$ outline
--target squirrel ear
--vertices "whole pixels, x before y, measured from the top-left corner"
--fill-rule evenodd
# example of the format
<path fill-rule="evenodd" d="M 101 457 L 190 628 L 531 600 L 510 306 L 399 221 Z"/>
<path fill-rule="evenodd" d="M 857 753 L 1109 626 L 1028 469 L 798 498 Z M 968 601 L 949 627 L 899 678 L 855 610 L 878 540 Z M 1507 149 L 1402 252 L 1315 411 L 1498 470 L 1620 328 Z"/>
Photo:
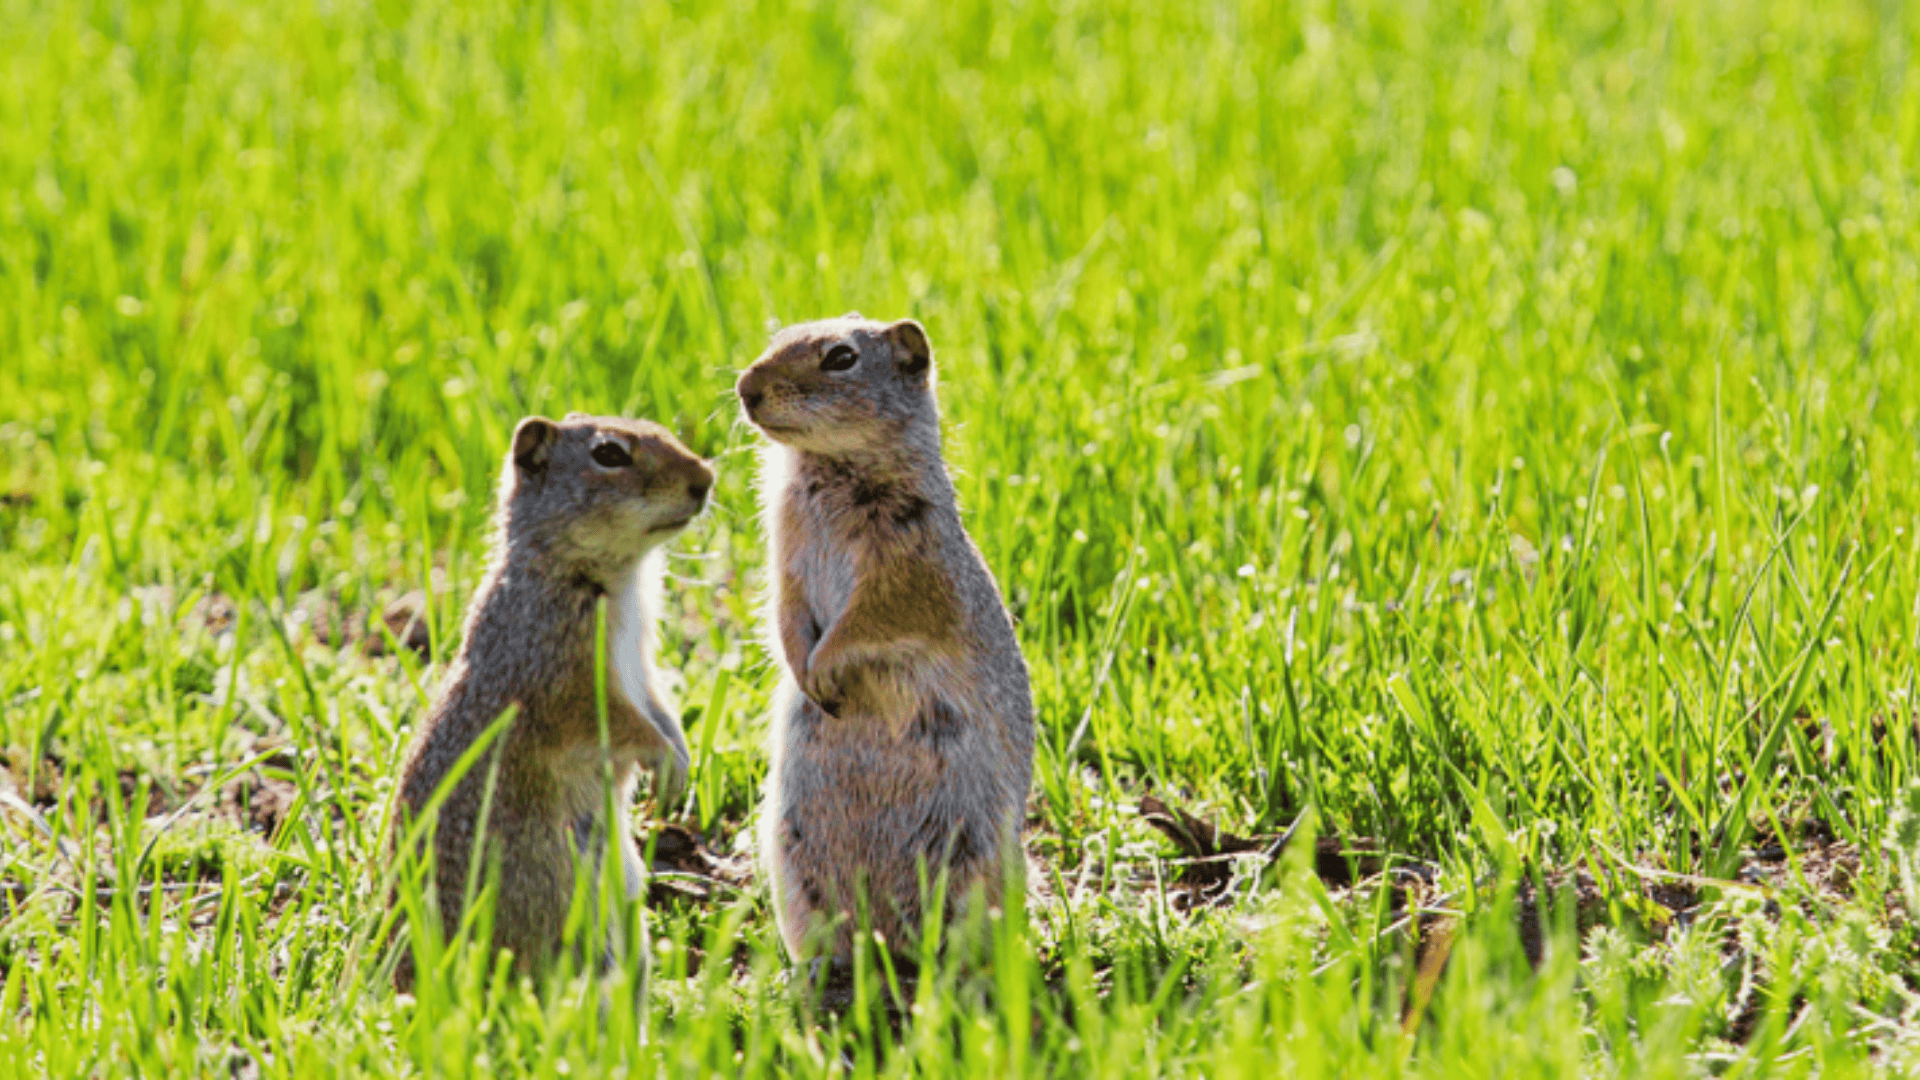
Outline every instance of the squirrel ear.
<path fill-rule="evenodd" d="M 903 371 L 911 375 L 917 375 L 926 371 L 931 363 L 931 348 L 925 329 L 914 319 L 902 319 L 885 328 L 884 336 L 901 355 L 901 366 Z"/>
<path fill-rule="evenodd" d="M 591 415 L 587 413 L 578 411 L 575 411 L 567 413 L 564 420 L 568 422 L 585 419 L 590 419 Z"/>
<path fill-rule="evenodd" d="M 523 471 L 543 471 L 550 457 L 552 447 L 558 436 L 558 428 L 552 421 L 540 416 L 524 418 L 517 426 L 513 435 L 511 456 L 516 467 Z"/>
<path fill-rule="evenodd" d="M 851 310 L 842 316 L 843 320 L 856 321 L 864 320 L 864 316 L 857 310 Z"/>

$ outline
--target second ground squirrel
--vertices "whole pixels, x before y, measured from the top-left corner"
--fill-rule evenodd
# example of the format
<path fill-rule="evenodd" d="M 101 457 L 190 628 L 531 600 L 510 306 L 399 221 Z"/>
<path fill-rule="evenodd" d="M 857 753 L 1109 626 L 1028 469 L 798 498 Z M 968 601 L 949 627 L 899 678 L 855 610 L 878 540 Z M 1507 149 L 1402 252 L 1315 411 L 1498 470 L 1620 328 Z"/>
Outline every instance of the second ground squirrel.
<path fill-rule="evenodd" d="M 862 899 L 872 926 L 896 952 L 909 954 L 922 929 L 924 886 L 948 875 L 948 919 L 976 886 L 988 904 L 1000 904 L 1003 888 L 1022 888 L 1020 837 L 1034 749 L 1028 670 L 995 581 L 962 524 L 942 456 L 931 349 L 923 328 L 911 319 L 885 324 L 851 316 L 785 328 L 739 380 L 736 390 L 750 420 L 771 438 L 763 457 L 762 491 L 771 551 L 773 648 L 788 671 L 774 702 L 770 768 L 759 838 L 780 932 L 796 959 L 818 950 L 846 959 Z"/>
<path fill-rule="evenodd" d="M 573 413 L 560 423 L 534 416 L 519 423 L 503 470 L 489 567 L 470 605 L 462 643 L 441 681 L 434 704 L 408 755 L 397 794 L 396 837 L 408 829 L 461 756 L 510 707 L 517 711 L 505 730 L 453 788 L 440 808 L 428 855 L 445 935 L 459 928 L 469 882 L 488 880 L 471 865 L 472 855 L 499 864 L 491 943 L 512 950 L 522 971 L 535 970 L 559 948 L 576 878 L 576 859 L 617 851 L 631 897 L 644 886 L 644 869 L 626 823 L 605 821 L 609 771 L 622 807 L 628 805 L 640 766 L 651 767 L 663 806 L 681 789 L 689 764 L 679 719 L 654 690 L 652 648 L 662 566 L 660 547 L 702 510 L 714 479 L 710 467 L 656 424 Z M 597 607 L 607 601 L 606 734 L 610 755 L 602 753 L 596 667 Z M 405 991 L 414 978 L 411 953 L 403 955 L 395 982 Z M 483 810 L 487 774 L 498 764 L 491 806 Z"/>

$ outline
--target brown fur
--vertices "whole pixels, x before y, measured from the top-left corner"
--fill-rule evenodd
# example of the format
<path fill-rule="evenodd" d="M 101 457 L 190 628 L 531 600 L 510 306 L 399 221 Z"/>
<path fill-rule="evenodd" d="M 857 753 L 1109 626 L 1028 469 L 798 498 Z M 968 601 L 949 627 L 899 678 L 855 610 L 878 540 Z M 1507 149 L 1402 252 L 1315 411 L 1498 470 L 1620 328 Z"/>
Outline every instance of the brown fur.
<path fill-rule="evenodd" d="M 772 438 L 762 473 L 773 553 L 772 643 L 789 674 L 776 699 L 770 776 L 760 835 L 781 930 L 794 955 L 805 955 L 816 933 L 836 958 L 849 955 L 856 912 L 863 900 L 873 927 L 898 949 L 910 950 L 921 934 L 925 883 L 949 876 L 949 919 L 972 889 L 996 905 L 1009 882 L 1019 888 L 1021 815 L 1030 778 L 1033 734 L 1028 674 L 998 589 L 962 524 L 942 458 L 931 356 L 924 331 L 910 320 L 884 325 L 851 317 L 788 328 L 740 379 L 738 390 L 750 418 Z"/>
<path fill-rule="evenodd" d="M 512 950 L 521 971 L 535 971 L 555 955 L 571 899 L 577 854 L 597 861 L 609 843 L 620 852 L 630 894 L 641 888 L 639 858 L 623 824 L 604 822 L 608 767 L 624 807 L 643 764 L 653 769 L 659 794 L 670 798 L 686 772 L 686 749 L 677 718 L 651 690 L 651 620 L 660 567 L 646 556 L 701 510 L 714 476 L 708 466 L 655 424 L 574 414 L 560 424 L 537 417 L 521 422 L 503 470 L 491 562 L 469 608 L 462 645 L 450 664 L 401 774 L 391 843 L 397 843 L 464 752 L 511 706 L 518 715 L 442 803 L 430 845 L 443 932 L 449 939 L 459 928 L 473 853 L 498 866 L 492 945 Z M 595 683 L 596 610 L 602 599 L 608 601 L 607 731 L 611 762 L 601 755 Z M 630 456 L 630 464 L 609 467 L 593 459 L 595 448 L 611 440 Z M 498 767 L 490 814 L 480 819 L 487 772 Z M 408 990 L 414 977 L 410 954 L 403 956 L 395 983 Z"/>

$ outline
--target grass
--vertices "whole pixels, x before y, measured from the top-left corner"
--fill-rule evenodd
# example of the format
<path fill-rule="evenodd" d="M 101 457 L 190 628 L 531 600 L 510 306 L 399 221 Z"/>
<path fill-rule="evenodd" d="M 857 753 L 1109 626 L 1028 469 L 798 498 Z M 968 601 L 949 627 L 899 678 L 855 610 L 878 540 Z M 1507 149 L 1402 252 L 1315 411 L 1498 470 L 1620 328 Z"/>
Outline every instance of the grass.
<path fill-rule="evenodd" d="M 1019 1075 L 1853 1075 L 1914 1069 L 1920 1030 L 1920 799 L 1913 691 L 1920 620 L 1920 177 L 1919 8 L 1886 2 L 1176 4 L 812 4 L 0 2 L 0 820 L 0 1074 Z M 926 979 L 898 1044 L 865 1008 L 831 1023 L 794 1004 L 764 900 L 751 885 L 655 905 L 645 1008 L 609 1006 L 642 977 L 636 950 L 608 986 L 517 986 L 463 952 L 411 1002 L 383 990 L 367 940 L 383 911 L 378 834 L 394 768 L 477 576 L 492 481 L 515 419 L 584 408 L 661 418 L 720 466 L 715 511 L 677 547 L 663 646 L 697 753 L 690 802 L 664 811 L 744 863 L 774 672 L 758 638 L 753 461 L 729 388 L 770 327 L 852 309 L 929 326 L 966 517 L 1020 622 L 1040 723 L 1029 843 L 1051 886 L 1001 923 L 992 982 Z M 1147 791 L 1241 836 L 1318 832 L 1353 859 L 1241 858 L 1218 904 L 1138 807 Z M 371 613 L 413 588 L 431 596 L 429 662 L 390 649 Z"/>

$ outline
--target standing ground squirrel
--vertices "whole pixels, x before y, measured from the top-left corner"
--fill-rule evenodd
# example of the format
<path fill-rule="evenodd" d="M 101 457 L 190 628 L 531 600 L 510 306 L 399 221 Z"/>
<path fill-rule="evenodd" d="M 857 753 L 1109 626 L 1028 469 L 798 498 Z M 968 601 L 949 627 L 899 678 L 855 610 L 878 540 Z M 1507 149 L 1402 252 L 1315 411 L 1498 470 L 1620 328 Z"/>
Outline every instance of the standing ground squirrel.
<path fill-rule="evenodd" d="M 618 806 L 628 805 L 640 765 L 650 766 L 663 805 L 684 784 L 689 758 L 680 723 L 653 687 L 653 636 L 664 557 L 659 548 L 702 510 L 714 479 L 710 467 L 657 424 L 575 413 L 560 423 L 534 416 L 517 425 L 501 479 L 489 567 L 471 602 L 460 650 L 452 660 L 401 775 L 393 836 L 397 842 L 464 752 L 511 706 L 518 710 L 506 729 L 452 790 L 440 808 L 431 846 L 439 908 L 448 938 L 459 928 L 489 768 L 497 757 L 497 779 L 480 852 L 499 866 L 492 945 L 513 950 L 522 971 L 537 970 L 559 947 L 574 885 L 576 852 L 597 860 L 610 842 L 618 847 L 630 896 L 644 887 L 644 869 L 630 833 L 621 821 L 608 824 L 596 691 L 596 607 L 607 597 L 606 726 Z M 401 990 L 412 986 L 410 952 L 395 975 Z"/>
<path fill-rule="evenodd" d="M 886 325 L 851 316 L 784 328 L 736 386 L 749 419 L 774 441 L 763 451 L 762 492 L 773 561 L 770 628 L 788 673 L 774 701 L 770 767 L 760 840 L 781 935 L 796 958 L 806 955 L 816 925 L 833 924 L 832 956 L 849 958 L 857 904 L 864 895 L 872 928 L 905 954 L 921 936 L 923 887 L 945 870 L 955 901 L 977 885 L 990 905 L 1000 903 L 1003 887 L 1022 888 L 1020 835 L 1034 752 L 1028 670 L 996 584 L 962 523 L 942 456 L 931 349 L 923 327 L 908 319 Z"/>

